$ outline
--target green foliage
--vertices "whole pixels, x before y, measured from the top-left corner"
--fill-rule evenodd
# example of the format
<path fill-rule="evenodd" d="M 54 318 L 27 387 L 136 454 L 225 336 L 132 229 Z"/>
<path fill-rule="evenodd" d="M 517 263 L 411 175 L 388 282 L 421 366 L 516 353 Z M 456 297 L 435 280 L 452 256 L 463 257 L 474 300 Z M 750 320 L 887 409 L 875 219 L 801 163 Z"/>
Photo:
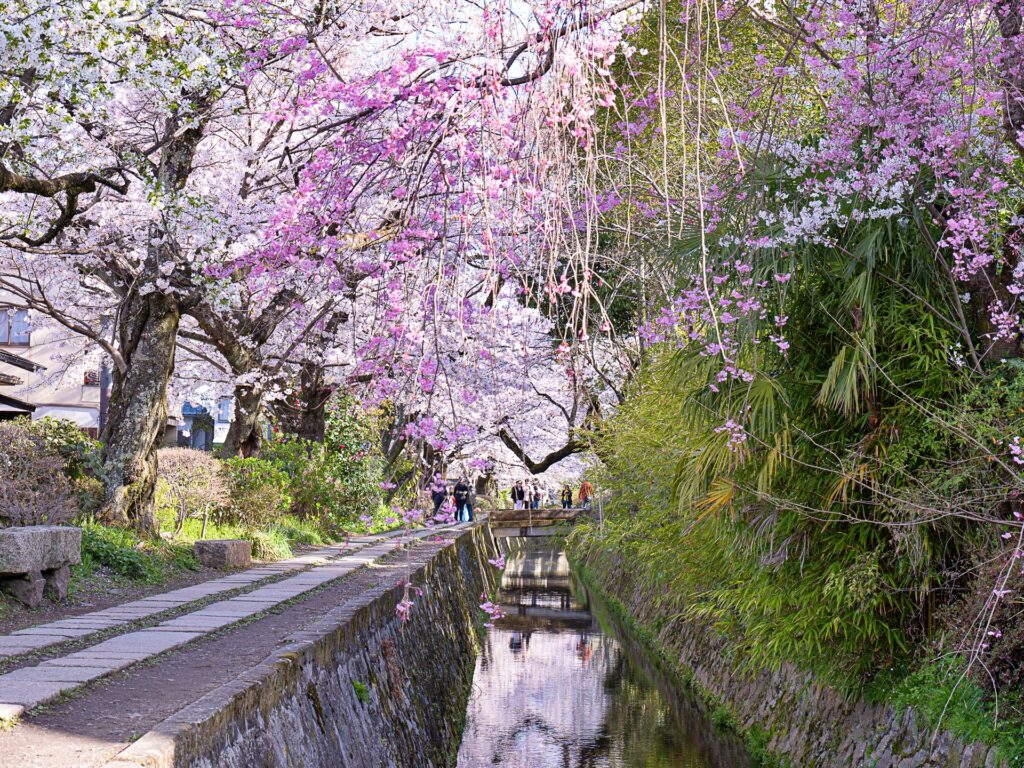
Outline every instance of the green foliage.
<path fill-rule="evenodd" d="M 251 528 L 244 530 L 241 537 L 249 540 L 252 544 L 252 554 L 255 559 L 273 561 L 284 559 L 292 556 L 292 551 L 288 540 L 280 529 L 260 530 Z"/>
<path fill-rule="evenodd" d="M 965 673 L 963 661 L 954 656 L 946 656 L 898 667 L 883 674 L 867 691 L 869 696 L 891 702 L 899 708 L 913 708 L 929 728 L 941 727 L 969 742 L 976 741 L 997 746 L 1001 757 L 1010 767 L 1024 766 L 1024 698 L 1021 691 L 1008 690 L 997 706 L 981 687 Z"/>
<path fill-rule="evenodd" d="M 83 476 L 72 481 L 72 491 L 80 518 L 85 518 L 93 516 L 100 510 L 103 500 L 104 488 L 102 483 L 99 479 L 88 476 Z"/>
<path fill-rule="evenodd" d="M 635 563 L 651 563 L 649 577 L 661 581 L 685 616 L 712 623 L 728 634 L 750 666 L 776 665 L 784 661 L 828 667 L 829 675 L 855 686 L 912 649 L 917 639 L 934 627 L 937 609 L 953 595 L 947 574 L 964 571 L 985 534 L 966 522 L 957 505 L 979 502 L 992 486 L 990 457 L 976 447 L 981 435 L 989 446 L 1006 439 L 1006 398 L 972 394 L 978 382 L 954 364 L 958 333 L 933 310 L 957 300 L 935 270 L 932 254 L 910 222 L 865 221 L 836 234 L 844 249 L 817 247 L 755 254 L 753 279 L 774 285 L 773 273 L 790 272 L 795 276 L 782 293 L 765 292 L 765 316 L 789 315 L 785 355 L 766 338 L 773 330 L 758 320 L 730 328 L 741 344 L 734 364 L 755 374 L 751 381 L 717 381 L 721 359 L 705 355 L 701 344 L 662 350 L 653 357 L 627 402 L 599 435 L 602 483 L 618 491 L 611 512 L 621 514 L 606 533 Z M 730 418 L 744 425 L 747 439 L 737 446 L 720 427 Z M 788 184 L 765 171 L 763 182 L 782 191 Z M 985 489 L 985 493 L 950 498 L 949 489 Z M 986 415 L 969 405 L 973 400 L 992 402 Z M 979 423 L 950 428 L 968 415 Z"/>
<path fill-rule="evenodd" d="M 375 419 L 365 413 L 353 399 L 339 395 L 328 404 L 325 438 L 323 443 L 303 439 L 293 435 L 277 434 L 264 449 L 263 458 L 290 479 L 288 493 L 292 502 L 292 512 L 299 517 L 316 519 L 323 529 L 338 531 L 379 506 L 382 463 L 375 446 Z"/>
<path fill-rule="evenodd" d="M 369 703 L 369 692 L 368 687 L 364 683 L 354 680 L 352 684 L 357 700 L 364 705 Z"/>
<path fill-rule="evenodd" d="M 118 574 L 135 580 L 148 581 L 158 581 L 164 571 L 159 558 L 145 548 L 135 532 L 127 529 L 87 522 L 82 527 L 82 554 L 83 564 L 87 570 L 97 564 L 105 566 Z"/>
<path fill-rule="evenodd" d="M 302 520 L 290 515 L 282 517 L 273 524 L 273 528 L 279 531 L 292 546 L 321 546 L 334 540 L 311 520 Z"/>
<path fill-rule="evenodd" d="M 90 475 L 95 475 L 99 468 L 101 444 L 85 435 L 77 424 L 69 420 L 45 417 L 38 420 L 19 419 L 18 424 L 22 426 L 30 433 L 41 437 L 48 449 L 58 453 L 64 462 L 66 472 L 71 479 L 77 480 Z"/>
<path fill-rule="evenodd" d="M 270 461 L 261 458 L 236 456 L 225 460 L 222 465 L 229 484 L 231 503 L 217 516 L 220 521 L 258 527 L 263 527 L 277 520 L 288 511 L 292 502 L 289 494 L 290 478 L 283 470 Z"/>

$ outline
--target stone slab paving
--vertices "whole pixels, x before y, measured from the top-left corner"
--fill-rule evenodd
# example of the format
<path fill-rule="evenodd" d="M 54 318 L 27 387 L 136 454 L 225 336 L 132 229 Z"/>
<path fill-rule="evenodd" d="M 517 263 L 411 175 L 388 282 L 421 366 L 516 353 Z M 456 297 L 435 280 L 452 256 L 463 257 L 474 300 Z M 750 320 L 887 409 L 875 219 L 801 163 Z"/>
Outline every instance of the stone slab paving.
<path fill-rule="evenodd" d="M 297 575 L 215 603 L 151 627 L 120 635 L 74 653 L 0 675 L 0 720 L 13 720 L 27 710 L 53 700 L 90 682 L 152 657 L 180 647 L 202 636 L 230 626 L 282 603 L 297 598 L 369 564 L 395 549 L 394 536 L 370 538 L 371 544 L 345 554 L 343 549 L 337 559 L 312 563 L 312 568 Z M 405 541 L 416 540 L 466 527 L 461 524 L 440 529 L 423 530 L 405 535 Z M 131 618 L 139 611 L 128 604 L 96 613 Z M 23 634 L 18 639 L 45 639 L 60 636 Z M 205 596 L 224 591 L 215 579 L 215 589 Z"/>
<path fill-rule="evenodd" d="M 277 563 L 257 566 L 242 572 L 101 610 L 16 631 L 8 635 L 0 636 L 0 660 L 13 656 L 29 653 L 125 625 L 226 592 L 257 584 L 261 581 L 295 571 L 302 571 L 377 542 L 388 541 L 400 536 L 400 531 L 372 536 L 354 537 L 345 543 L 323 547 Z"/>

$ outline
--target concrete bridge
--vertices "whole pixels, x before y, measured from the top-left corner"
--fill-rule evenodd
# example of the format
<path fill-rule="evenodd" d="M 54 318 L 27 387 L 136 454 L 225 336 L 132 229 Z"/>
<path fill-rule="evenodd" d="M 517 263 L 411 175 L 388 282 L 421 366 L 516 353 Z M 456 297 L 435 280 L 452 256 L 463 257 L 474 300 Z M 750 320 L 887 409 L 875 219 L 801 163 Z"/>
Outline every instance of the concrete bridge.
<path fill-rule="evenodd" d="M 496 538 L 527 538 L 551 536 L 564 533 L 564 527 L 573 525 L 580 514 L 589 511 L 582 508 L 563 509 L 559 508 L 541 508 L 537 509 L 498 509 L 491 512 L 488 518 L 492 534 Z"/>

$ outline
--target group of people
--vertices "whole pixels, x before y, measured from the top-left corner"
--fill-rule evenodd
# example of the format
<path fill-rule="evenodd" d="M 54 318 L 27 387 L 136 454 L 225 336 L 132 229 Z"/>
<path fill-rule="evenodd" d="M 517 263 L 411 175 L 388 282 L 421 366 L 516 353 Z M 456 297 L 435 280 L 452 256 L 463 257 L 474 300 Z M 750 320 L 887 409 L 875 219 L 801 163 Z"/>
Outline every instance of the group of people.
<path fill-rule="evenodd" d="M 446 501 L 450 501 L 455 511 L 455 517 L 460 522 L 472 522 L 474 518 L 473 507 L 473 490 L 470 485 L 467 478 L 463 477 L 458 480 L 451 492 L 446 483 L 435 483 L 431 491 L 431 496 L 434 507 L 434 517 L 438 515 Z"/>
<path fill-rule="evenodd" d="M 572 487 L 565 483 L 559 493 L 536 482 L 528 483 L 518 479 L 511 488 L 510 495 L 515 509 L 536 509 L 545 504 L 552 507 L 560 505 L 562 509 L 573 509 L 574 495 Z M 472 522 L 474 518 L 473 500 L 474 492 L 467 478 L 462 476 L 451 489 L 446 481 L 436 480 L 431 488 L 431 495 L 434 517 L 438 516 L 448 502 L 455 511 L 455 518 L 460 522 Z M 593 487 L 589 481 L 583 480 L 575 497 L 578 507 L 589 508 L 593 495 Z"/>
<path fill-rule="evenodd" d="M 555 489 L 549 489 L 537 483 L 525 483 L 521 480 L 517 480 L 513 485 L 510 491 L 511 500 L 515 509 L 537 509 L 547 500 L 547 504 L 554 507 L 560 503 L 562 509 L 569 509 L 573 507 L 573 490 L 570 485 L 565 484 L 557 495 Z M 589 508 L 593 494 L 593 486 L 585 479 L 580 485 L 577 497 L 577 502 L 581 508 Z"/>

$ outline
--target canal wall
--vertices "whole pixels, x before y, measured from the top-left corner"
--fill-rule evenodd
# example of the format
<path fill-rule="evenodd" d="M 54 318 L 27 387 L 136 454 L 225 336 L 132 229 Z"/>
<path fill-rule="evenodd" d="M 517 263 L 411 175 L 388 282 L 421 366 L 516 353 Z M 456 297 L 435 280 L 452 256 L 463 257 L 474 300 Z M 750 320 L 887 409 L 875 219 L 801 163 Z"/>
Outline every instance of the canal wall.
<path fill-rule="evenodd" d="M 443 768 L 454 763 L 479 644 L 478 628 L 486 617 L 479 609 L 479 596 L 496 588 L 497 572 L 486 561 L 497 553 L 487 525 L 463 532 L 453 543 L 425 554 L 409 551 L 413 605 L 407 622 L 401 623 L 396 610 L 405 590 L 390 584 L 368 592 L 359 599 L 331 612 L 316 624 L 292 635 L 290 643 L 235 681 L 212 692 L 169 719 L 126 750 L 110 766 L 146 766 L 150 768 L 420 768 Z"/>
<path fill-rule="evenodd" d="M 676 616 L 658 614 L 658 598 L 634 579 L 635 572 L 613 551 L 592 550 L 585 553 L 573 553 L 577 570 L 589 587 L 595 589 L 633 625 L 698 693 L 708 700 L 709 706 L 724 707 L 737 727 L 759 750 L 767 753 L 780 764 L 794 768 L 1003 768 L 995 749 L 979 743 L 967 743 L 944 732 L 936 733 L 921 724 L 912 709 L 899 713 L 892 707 L 849 698 L 842 692 L 816 679 L 812 674 L 790 665 L 749 675 L 738 668 L 723 637 L 711 629 Z"/>

